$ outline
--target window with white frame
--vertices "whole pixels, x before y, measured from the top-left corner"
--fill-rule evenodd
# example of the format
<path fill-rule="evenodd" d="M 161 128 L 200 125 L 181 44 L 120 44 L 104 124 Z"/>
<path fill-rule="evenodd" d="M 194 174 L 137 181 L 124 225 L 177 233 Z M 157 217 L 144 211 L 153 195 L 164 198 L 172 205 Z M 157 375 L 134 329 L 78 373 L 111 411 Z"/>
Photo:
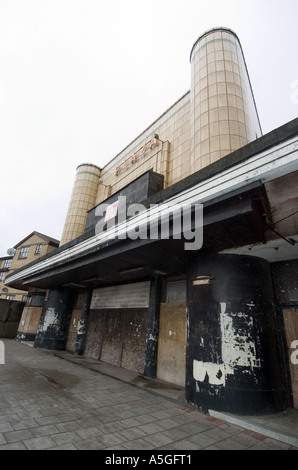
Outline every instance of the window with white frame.
<path fill-rule="evenodd" d="M 29 247 L 22 247 L 20 250 L 19 259 L 26 259 L 28 256 L 29 251 Z"/>
<path fill-rule="evenodd" d="M 41 252 L 42 244 L 38 244 L 36 245 L 35 254 L 40 254 Z"/>

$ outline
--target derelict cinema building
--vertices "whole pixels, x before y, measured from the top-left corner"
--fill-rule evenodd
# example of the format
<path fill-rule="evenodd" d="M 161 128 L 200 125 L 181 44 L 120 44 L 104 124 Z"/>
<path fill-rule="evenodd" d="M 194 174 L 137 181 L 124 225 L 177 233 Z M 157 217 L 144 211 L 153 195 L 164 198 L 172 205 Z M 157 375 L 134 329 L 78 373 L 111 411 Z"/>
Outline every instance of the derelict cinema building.
<path fill-rule="evenodd" d="M 215 28 L 202 35 L 193 46 L 190 57 L 191 73 L 190 90 L 103 168 L 87 163 L 78 167 L 60 246 L 48 255 L 24 267 L 7 278 L 7 285 L 29 290 L 29 296 L 44 295 L 34 319 L 35 329 L 30 330 L 32 310 L 29 305 L 24 311 L 22 323 L 29 327 L 22 337 L 34 339 L 36 348 L 67 350 L 139 372 L 146 377 L 153 377 L 185 387 L 185 399 L 204 412 L 210 409 L 246 414 L 272 412 L 298 406 L 298 373 L 290 359 L 292 341 L 298 338 L 298 119 L 263 136 L 241 44 L 235 33 L 227 28 Z M 196 226 L 201 220 L 191 213 L 191 228 L 194 234 L 203 229 L 203 244 L 195 249 L 186 249 L 186 238 L 181 221 L 181 233 L 177 233 L 177 211 L 185 205 L 192 208 L 203 204 L 203 228 Z M 158 216 L 170 208 L 169 239 L 148 236 L 146 229 L 153 206 Z M 119 211 L 123 200 L 129 206 L 141 203 L 146 209 L 133 213 Z M 115 238 L 115 228 L 123 233 L 136 235 Z"/>

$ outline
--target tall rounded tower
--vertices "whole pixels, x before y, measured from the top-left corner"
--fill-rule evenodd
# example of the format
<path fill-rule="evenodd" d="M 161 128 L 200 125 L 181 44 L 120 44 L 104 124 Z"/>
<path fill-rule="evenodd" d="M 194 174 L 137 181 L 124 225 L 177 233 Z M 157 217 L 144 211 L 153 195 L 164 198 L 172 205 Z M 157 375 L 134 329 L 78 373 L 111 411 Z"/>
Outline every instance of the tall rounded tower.
<path fill-rule="evenodd" d="M 206 32 L 197 40 L 192 49 L 190 57 L 191 65 L 191 87 L 190 102 L 191 172 L 195 172 L 261 136 L 262 133 L 254 98 L 240 41 L 234 32 L 226 28 L 216 28 Z"/>
<path fill-rule="evenodd" d="M 96 205 L 96 198 L 98 190 L 100 174 L 101 174 L 101 168 L 92 164 L 86 163 L 78 166 L 76 176 L 65 222 L 60 244 L 61 246 L 84 233 L 87 215 L 87 211 Z"/>

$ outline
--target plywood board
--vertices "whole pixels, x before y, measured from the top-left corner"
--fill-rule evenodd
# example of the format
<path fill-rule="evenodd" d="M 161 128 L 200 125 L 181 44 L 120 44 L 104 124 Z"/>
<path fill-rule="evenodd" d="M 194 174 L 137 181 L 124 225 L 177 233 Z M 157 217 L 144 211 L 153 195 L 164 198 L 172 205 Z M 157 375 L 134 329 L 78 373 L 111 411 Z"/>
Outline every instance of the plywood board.
<path fill-rule="evenodd" d="M 162 303 L 161 305 L 159 329 L 158 352 L 157 377 L 162 380 L 181 386 L 185 386 L 185 356 L 186 334 L 186 303 Z"/>

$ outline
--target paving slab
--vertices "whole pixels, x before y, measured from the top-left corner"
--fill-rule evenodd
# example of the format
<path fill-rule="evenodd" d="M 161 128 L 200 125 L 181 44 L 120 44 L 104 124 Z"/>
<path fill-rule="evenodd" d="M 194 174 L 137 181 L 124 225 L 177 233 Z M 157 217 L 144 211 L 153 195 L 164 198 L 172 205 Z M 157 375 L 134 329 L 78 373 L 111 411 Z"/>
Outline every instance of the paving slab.
<path fill-rule="evenodd" d="M 156 451 L 165 452 L 212 450 L 289 450 L 296 449 L 292 442 L 283 442 L 281 438 L 275 439 L 261 432 L 268 422 L 259 420 L 260 429 L 250 429 L 241 422 L 231 422 L 228 416 L 211 416 L 203 414 L 187 405 L 183 398 L 183 390 L 179 387 L 152 380 L 148 381 L 134 372 L 122 370 L 84 358 L 77 358 L 69 353 L 42 351 L 12 340 L 5 340 L 5 365 L 0 365 L 0 450 L 102 450 L 108 452 Z M 288 421 L 288 426 L 297 426 L 296 413 Z M 285 424 L 281 434 L 285 434 L 288 430 Z"/>
<path fill-rule="evenodd" d="M 212 416 L 226 420 L 226 421 L 246 428 L 247 429 L 298 448 L 298 410 L 290 409 L 280 413 L 258 416 L 238 416 L 228 413 L 224 413 L 212 410 L 208 411 Z"/>

